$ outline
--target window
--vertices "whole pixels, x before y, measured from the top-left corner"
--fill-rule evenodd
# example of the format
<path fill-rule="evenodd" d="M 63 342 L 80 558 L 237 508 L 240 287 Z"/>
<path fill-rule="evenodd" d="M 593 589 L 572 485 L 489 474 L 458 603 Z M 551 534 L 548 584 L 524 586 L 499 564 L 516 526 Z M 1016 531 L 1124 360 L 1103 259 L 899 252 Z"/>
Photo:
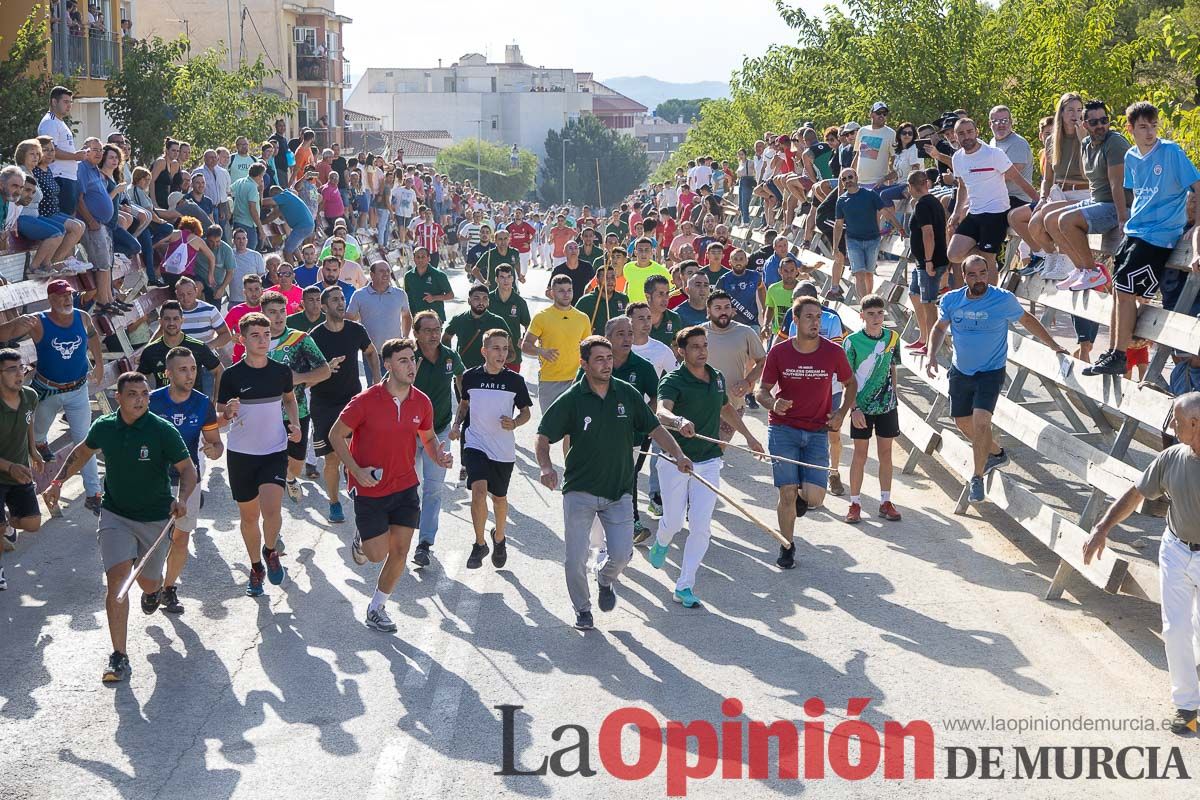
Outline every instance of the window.
<path fill-rule="evenodd" d="M 456 91 L 455 84 L 455 79 L 452 77 L 444 77 L 444 87 L 443 91 L 447 93 L 453 93 Z"/>
<path fill-rule="evenodd" d="M 490 90 L 493 94 L 497 92 L 497 77 L 491 77 L 490 82 L 490 86 L 491 86 Z"/>
<path fill-rule="evenodd" d="M 494 130 L 498 129 L 498 122 L 496 119 L 492 119 L 491 122 L 491 128 Z"/>
<path fill-rule="evenodd" d="M 298 27 L 293 28 L 293 39 L 297 46 L 298 53 L 303 56 L 310 56 L 315 55 L 316 45 L 316 29 L 312 27 Z"/>
<path fill-rule="evenodd" d="M 340 37 L 337 31 L 326 31 L 325 35 L 326 43 L 326 47 L 330 57 L 334 57 L 340 50 Z"/>

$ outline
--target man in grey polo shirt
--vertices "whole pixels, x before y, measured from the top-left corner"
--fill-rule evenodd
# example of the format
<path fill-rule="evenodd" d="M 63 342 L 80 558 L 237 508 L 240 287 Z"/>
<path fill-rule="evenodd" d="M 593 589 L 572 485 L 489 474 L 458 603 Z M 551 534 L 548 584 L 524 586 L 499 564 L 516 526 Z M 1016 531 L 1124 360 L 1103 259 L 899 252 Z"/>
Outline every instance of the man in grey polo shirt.
<path fill-rule="evenodd" d="M 373 345 L 377 351 L 382 351 L 383 344 L 391 338 L 408 338 L 412 325 L 412 316 L 406 292 L 392 284 L 390 264 L 384 260 L 377 260 L 371 264 L 369 285 L 353 294 L 346 308 L 346 318 L 360 323 L 365 327 Z M 369 385 L 378 382 L 380 376 L 373 375 L 368 364 L 365 372 Z"/>
<path fill-rule="evenodd" d="M 989 114 L 989 123 L 994 137 L 989 144 L 1003 151 L 1025 179 L 1032 184 L 1033 178 L 1033 157 L 1031 147 L 1028 141 L 1014 130 L 1012 112 L 1007 106 L 1000 105 L 992 108 Z M 1012 179 L 1006 181 L 1011 204 L 1015 206 L 1030 202 L 1034 199 Z"/>

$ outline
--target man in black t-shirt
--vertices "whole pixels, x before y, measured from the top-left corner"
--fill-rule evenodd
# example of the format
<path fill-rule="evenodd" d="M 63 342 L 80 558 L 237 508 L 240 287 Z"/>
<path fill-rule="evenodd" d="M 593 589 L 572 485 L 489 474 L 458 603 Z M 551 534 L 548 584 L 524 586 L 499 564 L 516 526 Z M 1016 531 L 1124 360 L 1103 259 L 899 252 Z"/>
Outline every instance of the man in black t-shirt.
<path fill-rule="evenodd" d="M 167 353 L 175 347 L 184 347 L 191 351 L 196 360 L 199 371 L 196 382 L 197 388 L 203 393 L 214 397 L 223 371 L 223 367 L 217 354 L 202 341 L 186 335 L 182 331 L 184 317 L 182 307 L 177 300 L 167 300 L 160 308 L 160 336 L 152 340 L 141 352 L 137 366 L 137 371 L 153 379 L 155 388 L 160 388 L 169 384 L 166 372 Z"/>
<path fill-rule="evenodd" d="M 313 448 L 315 455 L 324 457 L 323 475 L 329 503 L 329 521 L 337 523 L 345 520 L 339 494 L 341 463 L 329 442 L 329 434 L 343 409 L 362 389 L 359 378 L 358 357 L 361 352 L 373 376 L 380 375 L 378 355 L 365 328 L 359 323 L 346 319 L 346 300 L 340 287 L 331 287 L 322 291 L 321 300 L 326 320 L 312 329 L 310 335 L 329 363 L 331 376 L 310 388 L 310 415 L 312 423 Z M 360 550 L 355 549 L 355 561 L 359 563 Z"/>
<path fill-rule="evenodd" d="M 910 251 L 912 266 L 912 274 L 909 290 L 921 334 L 917 342 L 908 346 L 915 354 L 923 355 L 937 314 L 935 306 L 943 277 L 948 269 L 946 230 L 946 213 L 944 207 L 930 192 L 930 179 L 924 171 L 913 171 L 908 178 L 910 195 L 915 205 L 910 224 Z"/>
<path fill-rule="evenodd" d="M 480 226 L 479 242 L 469 248 L 465 256 L 466 269 L 469 272 L 474 268 L 484 253 L 491 249 L 495 246 L 491 240 L 491 228 L 485 224 Z"/>

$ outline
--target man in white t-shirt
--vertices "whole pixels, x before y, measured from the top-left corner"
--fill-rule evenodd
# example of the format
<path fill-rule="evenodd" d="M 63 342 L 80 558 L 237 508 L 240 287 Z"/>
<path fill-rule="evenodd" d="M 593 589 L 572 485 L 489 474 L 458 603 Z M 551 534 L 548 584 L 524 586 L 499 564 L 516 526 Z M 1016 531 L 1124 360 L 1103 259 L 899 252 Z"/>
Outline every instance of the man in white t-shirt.
<path fill-rule="evenodd" d="M 947 226 L 952 234 L 947 250 L 952 269 L 951 284 L 956 285 L 961 263 L 974 252 L 981 254 L 987 263 L 989 284 L 997 284 L 996 257 L 1007 235 L 1010 204 L 1008 185 L 1009 181 L 1032 197 L 1038 197 L 1038 192 L 1002 150 L 984 143 L 979 139 L 977 125 L 969 117 L 957 120 L 954 128 L 959 147 L 952 157 L 952 170 L 957 182 L 957 198 L 955 211 Z"/>
<path fill-rule="evenodd" d="M 77 150 L 71 129 L 63 120 L 70 115 L 73 101 L 73 92 L 62 86 L 56 86 L 51 90 L 49 109 L 40 122 L 38 128 L 38 135 L 50 136 L 53 140 L 55 149 L 55 161 L 51 163 L 49 169 L 59 188 L 59 212 L 74 217 L 79 196 L 76 178 L 78 164 L 86 150 Z"/>
<path fill-rule="evenodd" d="M 895 130 L 886 124 L 889 113 L 887 105 L 882 102 L 876 102 L 871 109 L 871 125 L 859 128 L 855 136 L 853 166 L 858 175 L 860 188 L 875 189 L 877 185 L 883 183 L 890 175 L 890 165 L 896 139 Z"/>
<path fill-rule="evenodd" d="M 697 160 L 696 166 L 692 167 L 688 172 L 688 184 L 692 191 L 698 191 L 701 186 L 710 184 L 712 176 L 712 169 L 709 165 L 711 159 L 706 157 L 702 157 Z"/>
<path fill-rule="evenodd" d="M 632 352 L 651 363 L 660 378 L 677 367 L 677 361 L 674 353 L 670 347 L 649 335 L 652 327 L 652 317 L 649 305 L 643 301 L 628 304 L 626 314 L 630 319 L 633 331 Z M 650 458 L 649 479 L 649 503 L 647 510 L 652 516 L 662 517 L 662 502 L 657 467 L 658 457 L 655 455 Z M 659 449 L 655 446 L 651 448 L 656 454 Z M 639 459 L 638 470 L 642 461 Z"/>
<path fill-rule="evenodd" d="M 415 216 L 416 206 L 416 193 L 413 187 L 413 181 L 412 177 L 406 177 L 402 183 L 395 186 L 391 192 L 390 201 L 392 213 L 396 218 L 396 228 L 400 234 L 402 245 L 407 245 L 410 233 L 409 226 Z"/>

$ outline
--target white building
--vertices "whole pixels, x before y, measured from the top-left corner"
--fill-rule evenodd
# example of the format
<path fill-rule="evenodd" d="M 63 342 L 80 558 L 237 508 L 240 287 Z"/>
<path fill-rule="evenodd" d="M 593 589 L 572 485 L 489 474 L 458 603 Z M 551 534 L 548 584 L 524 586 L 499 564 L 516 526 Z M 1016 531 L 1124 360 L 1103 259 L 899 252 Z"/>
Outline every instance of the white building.
<path fill-rule="evenodd" d="M 525 63 L 518 45 L 507 45 L 503 63 L 488 62 L 484 55 L 470 52 L 448 67 L 420 68 L 368 68 L 345 103 L 361 113 L 381 118 L 383 130 L 446 129 L 455 141 L 477 137 L 506 146 L 515 143 L 543 158 L 547 130 L 560 130 L 568 121 L 593 112 L 593 86 L 604 86 L 591 80 L 590 74 L 577 74 L 573 69 L 536 67 Z"/>

